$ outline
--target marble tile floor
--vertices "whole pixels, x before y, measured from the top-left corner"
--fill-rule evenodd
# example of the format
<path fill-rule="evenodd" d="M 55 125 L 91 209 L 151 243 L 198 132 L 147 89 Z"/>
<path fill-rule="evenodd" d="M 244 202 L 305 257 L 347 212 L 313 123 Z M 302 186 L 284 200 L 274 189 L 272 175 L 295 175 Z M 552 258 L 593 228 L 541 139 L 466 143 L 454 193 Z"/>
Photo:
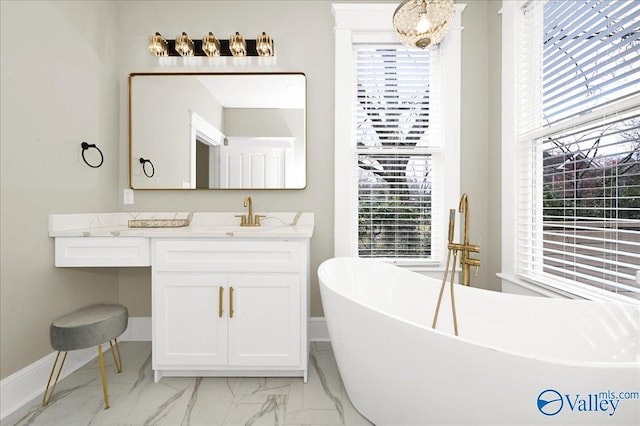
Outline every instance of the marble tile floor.
<path fill-rule="evenodd" d="M 347 396 L 329 342 L 312 342 L 308 380 L 306 384 L 299 378 L 164 378 L 158 383 L 154 383 L 151 367 L 151 342 L 121 342 L 124 372 L 116 374 L 112 355 L 108 352 L 105 357 L 109 388 L 111 409 L 104 410 L 99 365 L 96 359 L 59 382 L 51 403 L 46 407 L 42 407 L 40 398 L 33 400 L 0 422 L 2 426 L 44 425 L 49 426 L 101 425 L 182 425 L 186 426 L 285 425 L 339 425 L 358 426 L 371 424 L 354 409 Z"/>

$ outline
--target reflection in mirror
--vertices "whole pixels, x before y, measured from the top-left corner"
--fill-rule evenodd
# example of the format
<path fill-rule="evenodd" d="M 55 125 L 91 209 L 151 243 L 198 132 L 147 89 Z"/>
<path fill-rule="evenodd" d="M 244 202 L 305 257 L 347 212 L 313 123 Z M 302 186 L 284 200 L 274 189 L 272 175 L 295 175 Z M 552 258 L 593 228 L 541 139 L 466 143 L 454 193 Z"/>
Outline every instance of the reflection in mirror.
<path fill-rule="evenodd" d="M 228 74 L 196 73 L 166 73 L 162 74 L 131 74 L 129 78 L 130 162 L 130 186 L 134 189 L 256 189 L 300 189 L 306 186 L 306 77 L 300 73 L 244 73 Z M 154 174 L 150 178 L 140 166 L 140 158 L 150 159 L 154 165 Z"/>

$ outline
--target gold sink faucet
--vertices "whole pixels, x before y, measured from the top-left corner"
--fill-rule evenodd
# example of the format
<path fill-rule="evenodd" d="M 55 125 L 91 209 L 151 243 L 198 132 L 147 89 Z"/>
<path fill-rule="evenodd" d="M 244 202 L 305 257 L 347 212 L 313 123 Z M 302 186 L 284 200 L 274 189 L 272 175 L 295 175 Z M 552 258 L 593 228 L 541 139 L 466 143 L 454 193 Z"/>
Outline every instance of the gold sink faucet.
<path fill-rule="evenodd" d="M 254 215 L 253 212 L 252 200 L 250 196 L 247 196 L 244 200 L 244 207 L 248 207 L 248 213 L 245 215 L 235 215 L 241 218 L 241 226 L 250 226 L 255 227 L 260 226 L 260 218 L 265 217 L 264 215 L 257 215 L 259 214 Z"/>

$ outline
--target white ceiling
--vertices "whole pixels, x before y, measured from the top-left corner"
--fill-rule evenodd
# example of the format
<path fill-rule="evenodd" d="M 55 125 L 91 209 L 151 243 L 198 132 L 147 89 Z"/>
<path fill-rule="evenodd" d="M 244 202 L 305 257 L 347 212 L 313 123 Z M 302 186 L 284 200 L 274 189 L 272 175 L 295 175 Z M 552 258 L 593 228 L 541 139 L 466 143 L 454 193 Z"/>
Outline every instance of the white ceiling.
<path fill-rule="evenodd" d="M 305 108 L 305 76 L 301 74 L 219 74 L 217 75 L 203 75 L 198 77 L 201 83 L 220 103 L 224 108 L 276 108 L 299 109 Z"/>

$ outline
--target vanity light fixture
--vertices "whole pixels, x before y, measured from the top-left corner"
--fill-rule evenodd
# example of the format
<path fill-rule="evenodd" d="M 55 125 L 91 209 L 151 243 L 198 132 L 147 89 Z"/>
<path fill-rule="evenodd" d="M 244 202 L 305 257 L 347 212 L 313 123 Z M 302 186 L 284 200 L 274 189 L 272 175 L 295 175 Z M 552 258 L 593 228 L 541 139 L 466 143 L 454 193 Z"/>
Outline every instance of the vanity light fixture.
<path fill-rule="evenodd" d="M 151 53 L 158 57 L 162 57 L 167 56 L 168 52 L 168 42 L 160 33 L 156 32 L 155 35 L 150 36 L 148 42 L 148 48 Z"/>
<path fill-rule="evenodd" d="M 216 37 L 214 36 L 212 32 L 209 32 L 208 35 L 205 35 L 202 40 L 202 49 L 205 54 L 210 57 L 215 56 L 220 56 L 220 43 Z"/>
<path fill-rule="evenodd" d="M 174 39 L 166 39 L 159 33 L 157 32 L 148 39 L 148 50 L 155 56 L 160 58 L 165 57 L 176 57 L 180 56 L 187 57 L 191 56 L 200 57 L 226 57 L 230 56 L 239 57 L 256 57 L 271 58 L 275 57 L 275 48 L 273 39 L 264 32 L 255 39 L 245 39 L 239 32 L 235 32 L 229 39 L 217 39 L 211 31 L 201 39 L 191 39 L 184 31 Z M 273 63 L 271 60 L 263 63 Z"/>
<path fill-rule="evenodd" d="M 184 31 L 182 34 L 177 36 L 175 40 L 175 50 L 182 56 L 194 56 L 194 43 Z"/>
<path fill-rule="evenodd" d="M 247 56 L 247 45 L 245 40 L 243 36 L 237 32 L 230 36 L 229 43 L 229 48 L 232 55 L 236 57 L 240 57 Z"/>
<path fill-rule="evenodd" d="M 393 17 L 393 26 L 400 39 L 403 44 L 423 49 L 429 46 L 439 43 L 445 35 L 449 25 L 455 13 L 455 5 L 453 0 L 404 0 L 399 5 L 395 11 Z"/>
<path fill-rule="evenodd" d="M 268 56 L 274 56 L 275 52 L 274 53 L 273 39 L 264 32 L 262 34 L 257 38 L 256 43 L 256 50 L 259 56 L 265 57 Z"/>

